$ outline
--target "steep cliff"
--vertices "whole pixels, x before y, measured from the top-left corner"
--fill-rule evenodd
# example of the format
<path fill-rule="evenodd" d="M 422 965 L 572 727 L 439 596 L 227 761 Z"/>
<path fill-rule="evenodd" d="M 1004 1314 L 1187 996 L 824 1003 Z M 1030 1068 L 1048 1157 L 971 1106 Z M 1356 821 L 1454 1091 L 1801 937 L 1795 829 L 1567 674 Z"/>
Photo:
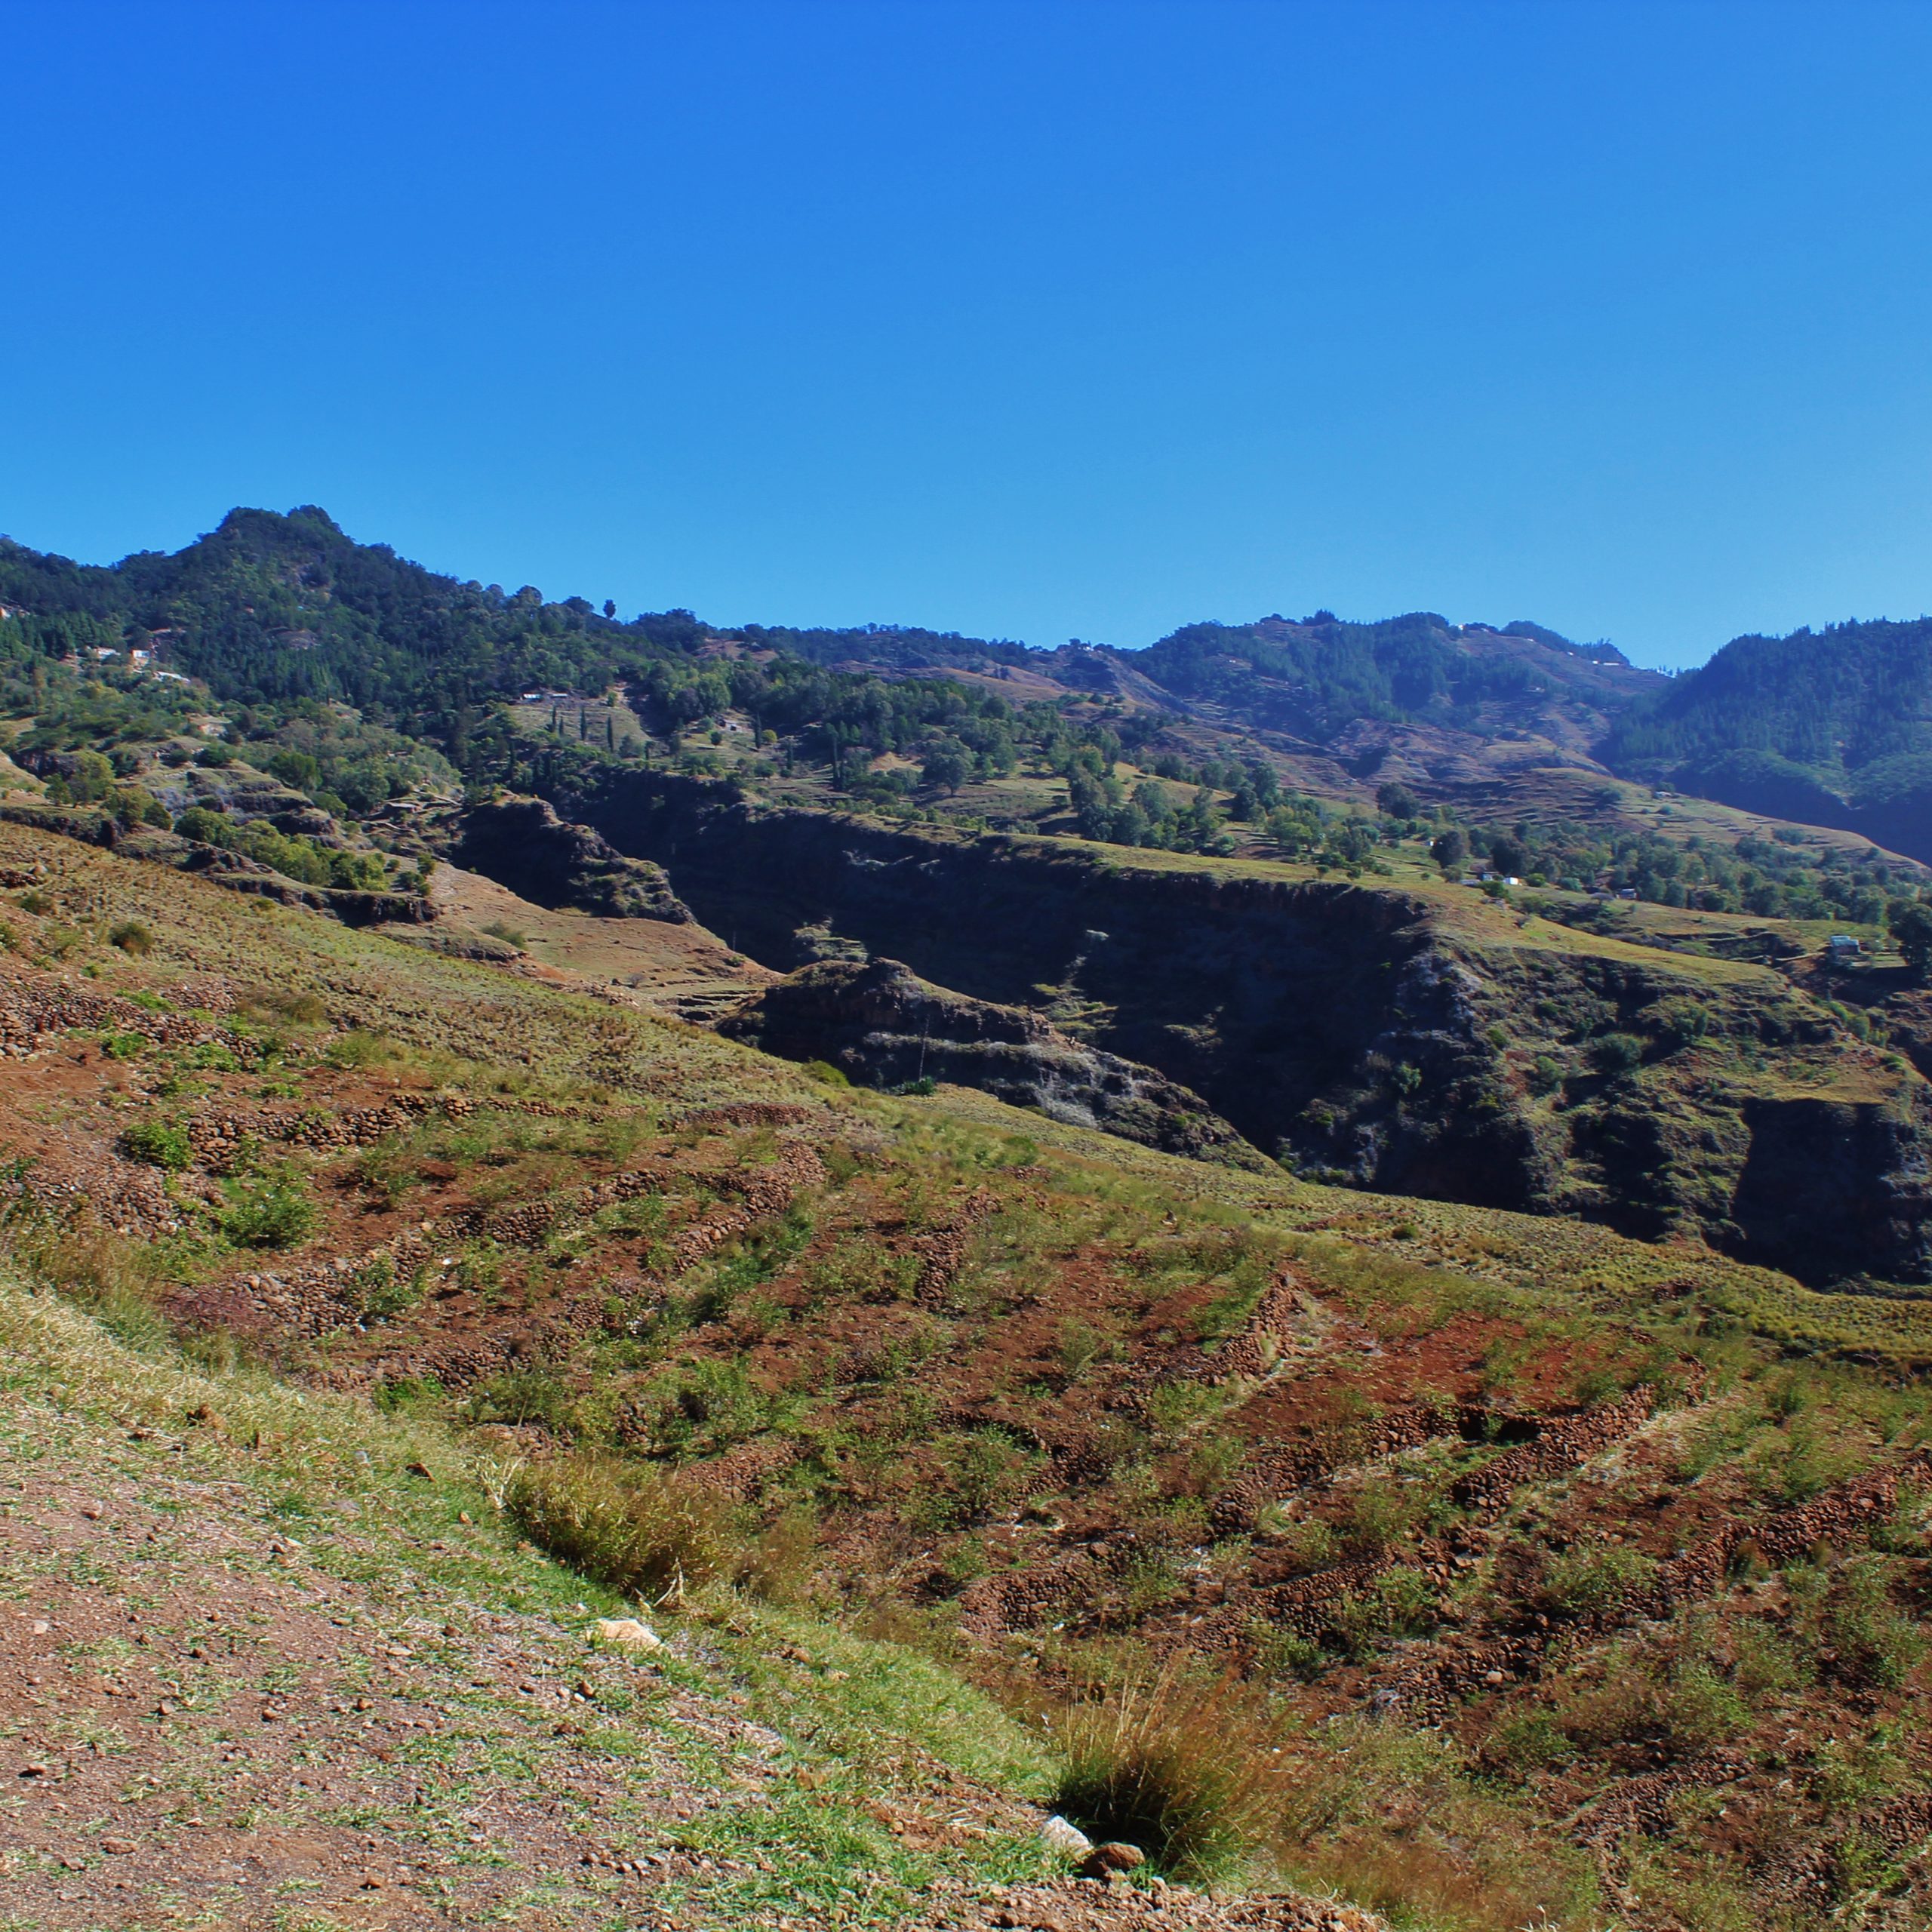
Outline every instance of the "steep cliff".
<path fill-rule="evenodd" d="M 1241 866 L 1116 864 L 1094 848 L 1047 840 L 930 835 L 855 817 L 746 804 L 725 787 L 660 775 L 614 773 L 597 793 L 561 799 L 566 815 L 594 824 L 616 848 L 661 863 L 705 924 L 773 968 L 794 969 L 837 947 L 904 961 L 912 974 L 979 1001 L 1030 1010 L 1069 1040 L 1153 1069 L 1199 1098 L 1248 1142 L 1300 1171 L 1391 1191 L 1529 1211 L 1580 1214 L 1644 1235 L 1693 1234 L 1822 1279 L 1869 1273 L 1909 1281 L 1932 1275 L 1927 1200 L 1916 1177 L 1932 1140 L 1924 1083 L 1908 1066 L 1841 1031 L 1838 1020 L 1766 969 L 1677 956 L 1518 924 L 1504 912 L 1404 891 L 1266 874 Z M 1797 1159 L 1814 1103 L 1890 1124 L 1851 1132 L 1842 1158 Z M 1846 1212 L 1844 1174 L 1852 1169 L 1882 1213 Z"/>

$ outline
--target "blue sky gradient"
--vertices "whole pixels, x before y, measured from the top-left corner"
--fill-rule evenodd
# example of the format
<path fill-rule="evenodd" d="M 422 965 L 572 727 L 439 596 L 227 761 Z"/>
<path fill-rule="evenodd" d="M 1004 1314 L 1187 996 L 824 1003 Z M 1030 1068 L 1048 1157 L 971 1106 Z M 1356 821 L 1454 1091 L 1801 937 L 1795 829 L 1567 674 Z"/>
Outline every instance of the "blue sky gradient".
<path fill-rule="evenodd" d="M 463 576 L 740 622 L 912 622 L 1029 641 L 1146 643 L 1183 621 L 1312 611 L 1537 620 L 1654 663 L 1694 663 L 1734 633 L 1932 608 L 1932 11 L 1923 5 L 1563 5 L 883 4 L 94 5 L 0 1 L 7 75 L 0 172 L 8 271 L 0 306 L 0 531 L 92 561 L 183 543 L 235 504 L 321 503 L 352 533 Z"/>

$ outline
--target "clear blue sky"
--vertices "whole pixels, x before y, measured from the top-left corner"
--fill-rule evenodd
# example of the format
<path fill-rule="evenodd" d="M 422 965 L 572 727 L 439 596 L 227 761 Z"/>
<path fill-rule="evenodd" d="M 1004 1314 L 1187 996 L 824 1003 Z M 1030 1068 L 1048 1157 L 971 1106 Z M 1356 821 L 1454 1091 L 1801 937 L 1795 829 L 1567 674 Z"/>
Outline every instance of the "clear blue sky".
<path fill-rule="evenodd" d="M 214 5 L 0 1 L 5 76 L 0 138 L 0 531 L 91 561 L 182 543 L 236 504 L 321 503 L 352 533 L 461 575 L 738 622 L 915 622 L 1036 641 L 1146 642 L 1181 621 L 1312 610 L 1540 620 L 1654 663 L 1694 663 L 1735 632 L 1932 607 L 1932 5 L 1724 4 L 1342 5 L 820 4 Z"/>

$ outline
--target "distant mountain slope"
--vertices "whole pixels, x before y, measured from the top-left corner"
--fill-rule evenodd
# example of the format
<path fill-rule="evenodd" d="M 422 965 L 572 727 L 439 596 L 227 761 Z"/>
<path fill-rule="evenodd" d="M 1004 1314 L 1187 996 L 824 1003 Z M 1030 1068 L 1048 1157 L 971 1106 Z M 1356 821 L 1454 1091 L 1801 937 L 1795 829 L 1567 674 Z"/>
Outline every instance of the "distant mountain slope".
<path fill-rule="evenodd" d="M 1140 651 L 1071 642 L 1051 651 L 905 626 L 713 628 L 682 609 L 617 622 L 614 607 L 455 579 L 350 537 L 319 507 L 280 513 L 242 507 L 178 552 L 138 552 L 112 566 L 85 565 L 0 538 L 0 606 L 20 614 L 15 637 L 30 655 L 75 657 L 146 645 L 166 667 L 205 679 L 217 700 L 260 707 L 340 698 L 374 718 L 433 739 L 468 770 L 469 740 L 498 701 L 528 688 L 600 694 L 623 679 L 648 690 L 655 726 L 672 731 L 735 704 L 768 727 L 812 733 L 814 755 L 840 758 L 848 743 L 902 751 L 940 731 L 999 763 L 1001 729 L 1031 742 L 1063 731 L 1064 712 L 1041 711 L 1022 731 L 1011 719 L 1029 703 L 1097 703 L 1087 723 L 1138 712 L 1142 732 L 1183 721 L 1199 728 L 1185 748 L 1190 756 L 1257 755 L 1257 733 L 1278 753 L 1316 759 L 1300 782 L 1339 784 L 1393 756 L 1390 772 L 1448 795 L 1503 766 L 1583 765 L 1615 709 L 1659 681 L 1606 646 L 1579 646 L 1534 623 L 1457 627 L 1429 612 L 1357 624 L 1320 612 L 1300 623 L 1273 616 L 1244 625 L 1192 624 Z M 950 677 L 964 688 L 966 703 L 915 692 L 907 687 Z M 878 724 L 882 707 L 907 714 L 891 731 Z"/>
<path fill-rule="evenodd" d="M 348 536 L 323 510 L 308 505 L 284 514 L 240 508 L 178 552 L 139 552 L 109 567 L 82 565 L 0 538 L 1 645 L 20 663 L 150 646 L 159 664 L 205 679 L 218 701 L 272 709 L 332 698 L 440 746 L 471 777 L 506 777 L 475 744 L 501 737 L 502 701 L 528 689 L 599 694 L 627 683 L 661 735 L 717 726 L 732 706 L 847 782 L 851 746 L 874 755 L 968 752 L 986 776 L 1009 771 L 1016 750 L 1061 764 L 1075 740 L 1176 758 L 1191 771 L 1270 757 L 1289 783 L 1358 803 L 1363 785 L 1400 780 L 1425 801 L 1478 806 L 1555 769 L 1662 780 L 1752 811 L 1849 831 L 1932 860 L 1932 619 L 1737 639 L 1701 671 L 1675 681 L 1634 666 L 1607 644 L 1578 645 L 1533 622 L 1457 626 L 1430 611 L 1358 623 L 1329 614 L 1188 625 L 1141 650 L 1070 642 L 1052 651 L 906 626 L 715 628 L 684 609 L 617 620 L 614 606 L 455 579 Z"/>
<path fill-rule="evenodd" d="M 771 626 L 749 623 L 732 634 L 757 647 L 780 650 L 828 666 L 866 666 L 906 671 L 954 669 L 976 672 L 1028 666 L 1046 654 L 1022 643 L 971 638 L 954 632 L 936 632 L 922 627 L 875 624 L 843 628 Z"/>
<path fill-rule="evenodd" d="M 1932 857 L 1932 617 L 1909 621 L 1850 623 L 1775 638 L 1751 635 L 1733 640 L 1702 668 L 1643 697 L 1617 720 L 1601 749 L 1604 761 L 1620 772 L 1659 778 L 1729 804 L 1812 823 L 1844 827 L 1921 859 Z"/>
<path fill-rule="evenodd" d="M 528 586 L 513 593 L 439 574 L 401 558 L 389 546 L 355 542 L 321 509 L 303 506 L 285 515 L 240 508 L 179 552 L 138 552 L 112 566 L 85 566 L 0 539 L 0 604 L 25 609 L 37 623 L 85 645 L 88 626 L 100 626 L 101 642 L 119 644 L 124 632 L 146 632 L 171 666 L 206 679 L 217 697 L 250 703 L 336 697 L 363 706 L 449 714 L 525 684 L 607 682 L 636 638 L 578 598 L 552 604 Z M 658 627 L 698 632 L 688 614 L 675 614 Z"/>
<path fill-rule="evenodd" d="M 1614 712 L 1666 681 L 1657 673 L 1638 669 L 1607 642 L 1582 646 L 1530 621 L 1457 626 L 1435 613 L 1419 612 L 1367 623 L 1345 622 L 1323 611 L 1297 622 L 1275 614 L 1244 625 L 1206 622 L 1186 626 L 1142 649 L 1070 644 L 1051 651 L 897 627 L 835 632 L 788 632 L 749 627 L 742 635 L 825 662 L 901 671 L 1024 669 L 1078 691 L 1109 688 L 1177 710 L 1206 709 L 1231 721 L 1325 745 L 1362 722 L 1438 725 L 1466 734 L 1533 731 L 1578 746 L 1601 732 Z"/>
<path fill-rule="evenodd" d="M 1360 720 L 1441 723 L 1462 730 L 1595 721 L 1660 681 L 1655 674 L 1638 670 L 1610 645 L 1579 646 L 1540 626 L 1519 623 L 1501 630 L 1480 625 L 1458 628 L 1435 614 L 1421 611 L 1370 623 L 1344 623 L 1324 612 L 1298 623 L 1275 617 L 1238 627 L 1208 623 L 1185 627 L 1129 658 L 1136 669 L 1177 697 L 1215 702 L 1253 724 L 1326 742 Z"/>

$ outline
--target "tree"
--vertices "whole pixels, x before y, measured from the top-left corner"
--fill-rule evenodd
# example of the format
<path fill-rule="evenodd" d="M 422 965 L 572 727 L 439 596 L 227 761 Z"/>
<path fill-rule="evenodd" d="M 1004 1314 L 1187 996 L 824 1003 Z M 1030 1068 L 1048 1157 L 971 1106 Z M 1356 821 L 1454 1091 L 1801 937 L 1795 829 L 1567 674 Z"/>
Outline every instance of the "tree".
<path fill-rule="evenodd" d="M 1374 833 L 1360 818 L 1350 817 L 1342 820 L 1330 833 L 1326 844 L 1329 855 L 1337 863 L 1349 867 L 1359 866 L 1367 860 L 1376 843 Z"/>
<path fill-rule="evenodd" d="M 1513 877 L 1523 873 L 1527 868 L 1527 847 L 1520 840 L 1506 835 L 1497 835 L 1492 839 L 1489 854 L 1492 867 L 1498 874 Z"/>
<path fill-rule="evenodd" d="M 1420 804 L 1414 792 L 1399 781 L 1389 781 L 1379 786 L 1376 795 L 1378 808 L 1387 818 L 1409 821 L 1420 816 Z"/>
<path fill-rule="evenodd" d="M 1469 848 L 1467 836 L 1460 827 L 1452 826 L 1438 835 L 1430 846 L 1431 856 L 1444 872 L 1459 872 L 1467 859 Z"/>
<path fill-rule="evenodd" d="M 927 786 L 943 789 L 950 796 L 955 795 L 971 773 L 971 760 L 964 747 L 955 741 L 943 739 L 929 746 L 924 752 L 921 765 L 921 780 Z"/>
<path fill-rule="evenodd" d="M 1922 982 L 1932 977 L 1932 906 L 1921 901 L 1900 899 L 1892 900 L 1887 909 L 1887 921 L 1894 940 L 1915 979 Z"/>

